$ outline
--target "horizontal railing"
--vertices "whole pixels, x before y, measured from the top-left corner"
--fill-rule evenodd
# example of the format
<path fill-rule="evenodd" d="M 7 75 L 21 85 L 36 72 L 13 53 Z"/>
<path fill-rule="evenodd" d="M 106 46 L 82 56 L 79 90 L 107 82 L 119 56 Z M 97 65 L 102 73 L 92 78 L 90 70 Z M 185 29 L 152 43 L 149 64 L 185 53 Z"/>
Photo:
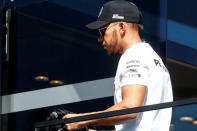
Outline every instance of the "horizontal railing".
<path fill-rule="evenodd" d="M 44 127 L 52 126 L 57 125 L 71 123 L 82 121 L 90 120 L 94 119 L 98 119 L 103 118 L 116 116 L 129 114 L 143 112 L 148 111 L 161 109 L 173 107 L 180 106 L 188 105 L 193 104 L 197 104 L 197 98 L 192 98 L 190 99 L 179 100 L 177 101 L 169 102 L 157 104 L 144 106 L 132 108 L 125 109 L 113 111 L 106 112 L 93 114 L 69 118 L 67 119 L 60 119 L 47 121 L 35 123 L 34 128 L 35 126 L 35 130 L 36 129 Z"/>

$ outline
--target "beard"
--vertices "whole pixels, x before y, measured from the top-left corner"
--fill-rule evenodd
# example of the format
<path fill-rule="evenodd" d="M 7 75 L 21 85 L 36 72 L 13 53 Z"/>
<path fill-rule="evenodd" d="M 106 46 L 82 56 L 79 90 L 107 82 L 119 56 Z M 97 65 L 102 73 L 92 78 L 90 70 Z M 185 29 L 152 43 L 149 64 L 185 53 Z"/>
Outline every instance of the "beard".
<path fill-rule="evenodd" d="M 118 52 L 116 50 L 118 43 L 117 31 L 114 29 L 112 33 L 112 36 L 110 40 L 110 44 L 106 44 L 109 45 L 106 50 L 107 50 L 107 54 L 108 56 L 112 56 L 116 54 Z"/>

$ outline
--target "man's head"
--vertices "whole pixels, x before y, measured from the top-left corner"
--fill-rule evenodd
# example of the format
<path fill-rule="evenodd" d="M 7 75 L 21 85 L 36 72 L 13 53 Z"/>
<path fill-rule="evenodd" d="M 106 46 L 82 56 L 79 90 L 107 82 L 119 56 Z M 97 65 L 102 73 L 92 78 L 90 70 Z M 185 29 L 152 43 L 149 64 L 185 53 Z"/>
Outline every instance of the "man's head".
<path fill-rule="evenodd" d="M 121 0 L 114 0 L 116 1 L 111 1 L 106 3 L 101 9 L 97 20 L 85 26 L 88 28 L 92 30 L 98 30 L 100 34 L 98 41 L 103 43 L 104 48 L 107 50 L 109 55 L 114 54 L 118 52 L 122 53 L 126 45 L 125 44 L 123 48 L 120 43 L 125 43 L 129 42 L 127 36 L 133 34 L 138 33 L 138 29 L 143 29 L 142 23 L 142 16 L 136 5 L 128 1 Z"/>

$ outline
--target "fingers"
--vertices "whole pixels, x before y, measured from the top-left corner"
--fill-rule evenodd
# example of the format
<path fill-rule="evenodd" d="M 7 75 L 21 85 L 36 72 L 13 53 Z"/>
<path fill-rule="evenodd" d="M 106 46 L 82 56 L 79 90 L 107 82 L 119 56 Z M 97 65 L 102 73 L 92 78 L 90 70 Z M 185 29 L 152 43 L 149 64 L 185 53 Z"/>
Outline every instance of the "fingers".
<path fill-rule="evenodd" d="M 64 125 L 66 126 L 67 131 L 71 131 L 78 130 L 76 129 L 72 126 L 69 124 Z"/>
<path fill-rule="evenodd" d="M 72 123 L 64 125 L 66 126 L 68 131 L 72 131 L 77 130 L 84 128 L 85 127 L 80 124 L 81 123 L 75 122 L 77 123 Z"/>
<path fill-rule="evenodd" d="M 65 115 L 61 118 L 64 119 L 68 118 L 67 117 L 67 115 Z"/>
<path fill-rule="evenodd" d="M 83 122 L 73 122 L 75 123 L 71 123 L 65 124 L 67 128 L 68 131 L 71 131 L 81 129 L 85 127 L 87 125 Z M 62 118 L 62 119 L 66 119 L 74 117 L 82 116 L 82 114 L 66 114 L 68 115 L 64 115 Z"/>
<path fill-rule="evenodd" d="M 67 114 L 63 116 L 62 119 L 66 119 L 69 118 L 74 117 L 78 114 Z"/>
<path fill-rule="evenodd" d="M 67 114 L 65 115 L 64 115 L 62 119 L 67 119 L 68 118 L 80 116 L 80 114 Z"/>
<path fill-rule="evenodd" d="M 64 125 L 66 126 L 68 131 L 72 131 L 76 130 L 81 129 L 81 125 L 80 122 L 77 122 L 73 123 L 69 123 Z M 66 119 L 78 116 L 78 114 L 66 114 L 68 115 L 64 115 L 62 118 L 62 119 Z"/>

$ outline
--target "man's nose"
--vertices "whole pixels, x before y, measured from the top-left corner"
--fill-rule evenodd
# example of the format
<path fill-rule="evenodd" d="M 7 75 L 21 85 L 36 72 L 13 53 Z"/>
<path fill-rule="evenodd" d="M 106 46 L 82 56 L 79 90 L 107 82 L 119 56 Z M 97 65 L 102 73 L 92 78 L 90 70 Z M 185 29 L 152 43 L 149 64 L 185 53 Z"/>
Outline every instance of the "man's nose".
<path fill-rule="evenodd" d="M 106 46 L 106 44 L 104 40 L 102 43 L 102 46 Z"/>

